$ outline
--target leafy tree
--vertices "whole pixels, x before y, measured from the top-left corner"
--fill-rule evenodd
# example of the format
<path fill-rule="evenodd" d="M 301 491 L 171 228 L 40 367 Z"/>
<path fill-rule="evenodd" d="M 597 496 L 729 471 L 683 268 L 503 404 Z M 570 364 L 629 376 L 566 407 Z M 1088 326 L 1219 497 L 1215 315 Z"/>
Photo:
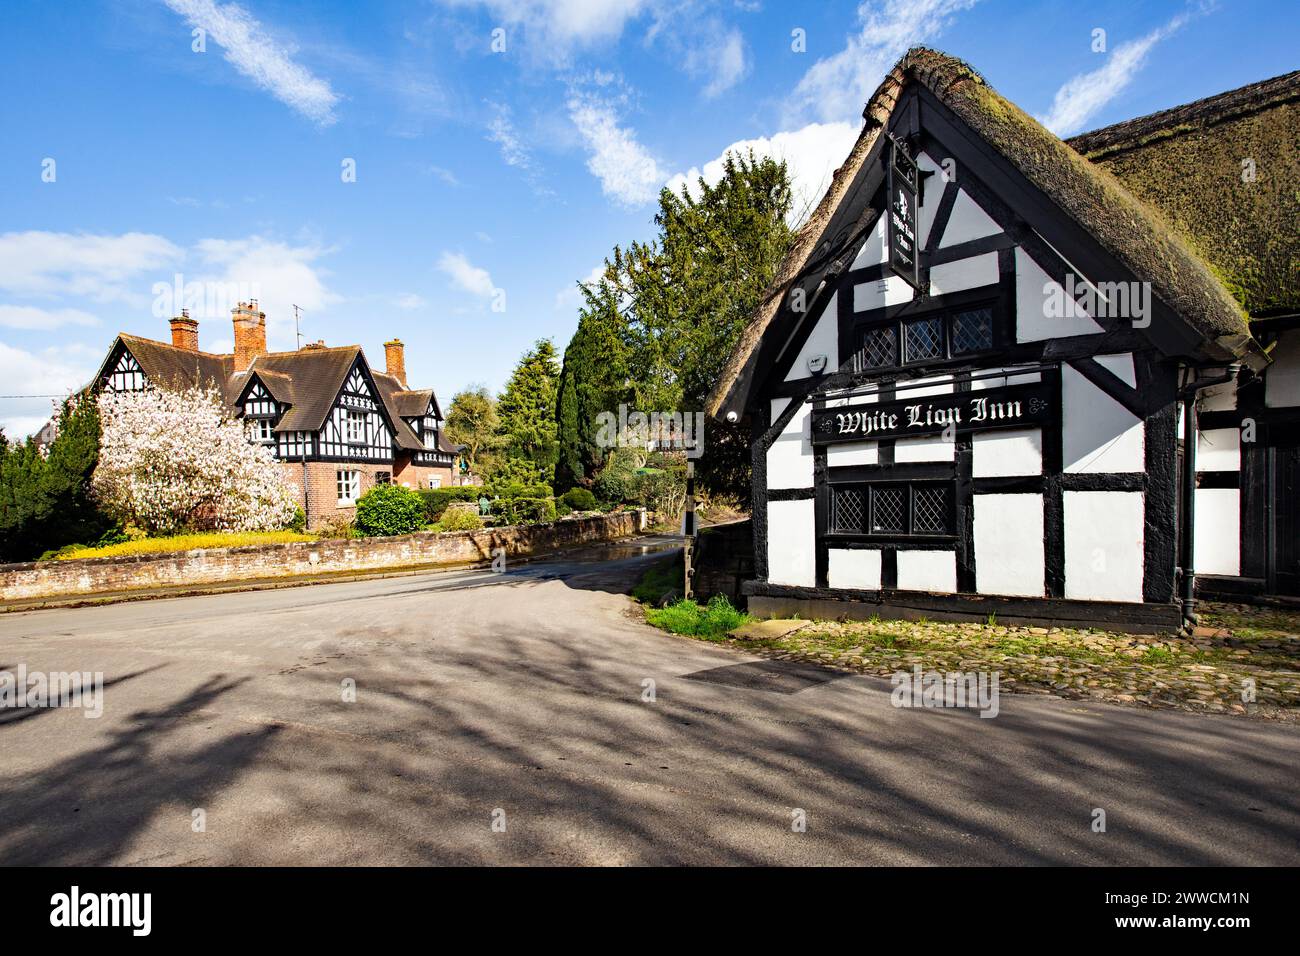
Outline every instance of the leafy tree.
<path fill-rule="evenodd" d="M 498 433 L 504 458 L 528 461 L 543 477 L 553 475 L 558 453 L 556 413 L 556 399 L 560 370 L 557 365 L 554 345 L 549 339 L 541 339 L 523 355 L 499 399 L 497 409 L 499 420 Z"/>
<path fill-rule="evenodd" d="M 481 385 L 469 387 L 453 396 L 448 412 L 444 428 L 446 436 L 451 442 L 465 446 L 465 453 L 472 469 L 477 471 L 486 467 L 496 443 L 497 433 L 499 425 L 495 401 L 487 388 Z"/>
<path fill-rule="evenodd" d="M 726 156 L 721 179 L 712 185 L 700 178 L 693 189 L 661 190 L 655 240 L 614 248 L 603 277 L 588 291 L 582 318 L 597 312 L 607 325 L 600 334 L 624 342 L 628 401 L 640 411 L 699 411 L 794 237 L 786 219 L 792 202 L 789 175 L 785 163 L 749 154 Z M 749 452 L 747 438 L 736 429 L 710 421 L 697 471 L 704 489 L 748 501 Z M 563 394 L 558 412 L 564 446 L 560 454 L 563 467 L 576 475 L 578 464 L 589 474 L 590 449 L 584 444 L 582 427 L 572 423 L 585 417 L 577 386 L 572 400 Z M 617 379 L 588 375 L 608 387 Z M 585 380 L 575 371 L 576 382 Z"/>
<path fill-rule="evenodd" d="M 295 519 L 298 489 L 289 482 L 268 448 L 248 442 L 243 423 L 230 417 L 220 394 L 214 389 L 164 390 L 148 389 L 137 392 L 105 392 L 98 398 L 103 430 L 100 458 L 92 479 L 92 492 L 109 515 L 156 535 L 195 531 L 253 531 L 278 529 Z"/>
<path fill-rule="evenodd" d="M 69 544 L 96 542 L 112 524 L 99 512 L 89 494 L 89 483 L 99 455 L 100 423 L 95 402 L 71 397 L 60 406 L 56 436 L 44 454 L 32 439 L 14 444 L 0 434 L 0 557 L 4 560 L 27 560 Z"/>

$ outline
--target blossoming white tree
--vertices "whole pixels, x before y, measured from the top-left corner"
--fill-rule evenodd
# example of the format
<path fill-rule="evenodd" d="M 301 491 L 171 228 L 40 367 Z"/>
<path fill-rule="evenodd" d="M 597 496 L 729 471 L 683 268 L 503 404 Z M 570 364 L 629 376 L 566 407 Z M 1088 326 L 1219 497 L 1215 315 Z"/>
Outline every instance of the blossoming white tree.
<path fill-rule="evenodd" d="M 297 506 L 298 488 L 287 480 L 267 447 L 249 443 L 242 423 L 233 417 L 218 392 L 212 389 L 162 390 L 152 388 L 134 392 L 104 392 L 99 399 L 102 433 L 99 461 L 92 478 L 92 492 L 106 513 L 156 535 L 193 531 L 254 531 L 281 528 L 293 519 Z"/>

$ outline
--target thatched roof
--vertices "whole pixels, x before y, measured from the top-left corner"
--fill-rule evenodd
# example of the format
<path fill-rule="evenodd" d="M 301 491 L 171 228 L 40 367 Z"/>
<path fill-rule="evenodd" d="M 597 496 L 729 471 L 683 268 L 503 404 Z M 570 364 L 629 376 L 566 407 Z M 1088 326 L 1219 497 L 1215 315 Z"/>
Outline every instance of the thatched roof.
<path fill-rule="evenodd" d="M 1092 162 L 1109 170 L 1137 197 L 1160 211 L 1184 234 L 1242 306 L 1253 314 L 1300 310 L 1300 168 L 1300 70 L 1168 110 L 1074 137 L 1067 143 Z M 1249 159 L 1253 168 L 1242 168 Z"/>
<path fill-rule="evenodd" d="M 866 106 L 862 132 L 813 215 L 799 231 L 773 282 L 744 331 L 705 408 L 711 416 L 721 414 L 738 382 L 749 378 L 763 335 L 777 317 L 788 288 L 807 266 L 828 224 L 852 184 L 908 82 L 920 83 L 1000 154 L 1048 199 L 1090 232 L 1105 249 L 1141 280 L 1150 281 L 1154 294 L 1208 340 L 1215 340 L 1237 353 L 1250 341 L 1244 312 L 1189 245 L 1158 212 L 1139 201 L 1108 171 L 1091 163 L 994 90 L 969 65 L 937 51 L 917 47 L 906 53 L 888 74 Z"/>

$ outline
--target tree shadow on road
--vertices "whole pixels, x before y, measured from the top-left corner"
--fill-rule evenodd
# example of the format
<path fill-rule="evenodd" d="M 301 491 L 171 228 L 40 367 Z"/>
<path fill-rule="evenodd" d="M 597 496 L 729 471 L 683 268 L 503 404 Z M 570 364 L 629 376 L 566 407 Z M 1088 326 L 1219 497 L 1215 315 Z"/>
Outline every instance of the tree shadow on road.
<path fill-rule="evenodd" d="M 177 752 L 170 739 L 176 728 L 245 682 L 216 675 L 167 706 L 133 713 L 123 728 L 110 730 L 108 743 L 57 762 L 45 770 L 0 787 L 0 858 L 8 865 L 92 865 L 124 862 L 123 854 L 137 834 L 164 810 L 173 809 L 177 815 L 176 832 L 189 832 L 191 808 L 203 807 L 261 755 L 279 728 L 266 727 L 226 736 L 196 749 Z"/>

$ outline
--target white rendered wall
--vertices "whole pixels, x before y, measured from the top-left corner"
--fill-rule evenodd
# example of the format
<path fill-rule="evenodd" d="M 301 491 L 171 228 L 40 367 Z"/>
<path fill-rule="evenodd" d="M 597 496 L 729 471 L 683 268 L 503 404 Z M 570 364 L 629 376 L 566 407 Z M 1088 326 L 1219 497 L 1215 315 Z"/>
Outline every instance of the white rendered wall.
<path fill-rule="evenodd" d="M 1199 432 L 1197 447 L 1197 472 L 1240 472 L 1240 431 L 1234 427 L 1225 429 L 1215 429 Z"/>
<path fill-rule="evenodd" d="M 1042 431 L 1038 428 L 995 430 L 972 433 L 972 473 L 974 477 L 1006 477 L 1042 474 Z M 973 391 L 1041 382 L 1041 374 L 1037 372 L 1016 373 L 1015 367 L 1007 367 L 1005 376 L 979 379 L 971 382 Z"/>
<path fill-rule="evenodd" d="M 839 368 L 838 349 L 838 309 L 837 302 L 838 292 L 832 294 L 825 307 L 786 376 L 784 381 L 789 381 L 811 377 L 808 367 L 808 359 L 813 356 L 822 355 L 827 359 L 823 374 L 832 374 Z"/>
<path fill-rule="evenodd" d="M 810 437 L 810 404 L 804 403 L 796 413 L 767 451 L 767 488 L 772 489 L 790 489 L 811 488 L 813 484 L 813 455 Z M 771 401 L 772 420 L 776 421 L 791 399 L 778 398 Z"/>
<path fill-rule="evenodd" d="M 897 588 L 902 590 L 925 591 L 947 593 L 956 592 L 956 557 L 954 551 L 912 551 L 900 550 L 896 552 L 897 570 Z"/>
<path fill-rule="evenodd" d="M 928 179 L 923 198 L 918 210 L 918 220 L 917 229 L 919 249 L 924 249 L 927 245 L 937 209 L 944 190 L 942 170 L 928 153 L 922 151 L 917 158 L 917 165 L 922 173 L 929 172 L 933 174 Z"/>
<path fill-rule="evenodd" d="M 985 254 L 961 259 L 933 266 L 930 271 L 930 295 L 948 294 L 974 288 L 995 285 L 999 282 L 998 259 L 997 252 Z"/>
<path fill-rule="evenodd" d="M 1065 568 L 1064 592 L 1066 598 L 1141 602 L 1144 561 L 1144 495 L 1139 492 L 1066 491 L 1063 496 Z"/>
<path fill-rule="evenodd" d="M 1062 317 L 1048 317 L 1045 306 L 1049 298 L 1048 288 L 1058 296 L 1062 294 L 1060 285 L 1054 281 L 1021 249 L 1017 248 L 1015 252 L 1016 280 L 1016 338 L 1018 342 L 1037 341 L 1052 338 L 1103 332 L 1102 328 L 1086 314 L 1081 314 Z"/>
<path fill-rule="evenodd" d="M 1145 471 L 1144 430 L 1142 421 L 1068 365 L 1062 365 L 1062 435 L 1064 472 L 1073 473 L 1132 473 Z"/>
<path fill-rule="evenodd" d="M 873 549 L 841 549 L 829 548 L 828 553 L 828 583 L 831 588 L 877 590 L 881 587 L 881 551 Z"/>
<path fill-rule="evenodd" d="M 768 501 L 768 582 L 778 584 L 812 587 L 816 584 L 814 503 L 812 499 L 792 501 Z"/>
<path fill-rule="evenodd" d="M 1238 489 L 1214 489 L 1200 488 L 1195 490 L 1196 521 L 1194 531 L 1194 556 L 1196 573 L 1239 576 L 1241 543 L 1240 530 L 1240 493 Z"/>
<path fill-rule="evenodd" d="M 928 437 L 902 438 L 896 440 L 894 454 L 896 463 L 939 462 L 949 462 L 955 459 L 955 442 L 946 440 L 938 436 Z"/>
<path fill-rule="evenodd" d="M 870 466 L 879 464 L 878 442 L 873 441 L 847 443 L 827 446 L 827 467 L 862 466 Z"/>
<path fill-rule="evenodd" d="M 1228 411 L 1236 409 L 1236 382 L 1228 382 L 1218 385 L 1209 387 L 1199 393 L 1201 400 L 1200 410 L 1205 411 Z"/>
<path fill-rule="evenodd" d="M 1272 353 L 1274 363 L 1265 370 L 1265 404 L 1270 407 L 1286 407 L 1300 405 L 1300 329 L 1281 333 Z"/>
<path fill-rule="evenodd" d="M 852 265 L 852 269 L 859 269 L 881 264 L 887 262 L 886 241 L 886 219 L 883 215 L 878 217 L 874 228 L 866 237 Z"/>
<path fill-rule="evenodd" d="M 884 279 L 856 284 L 853 289 L 853 308 L 857 313 L 911 301 L 914 293 L 912 287 L 903 279 L 893 274 Z"/>
<path fill-rule="evenodd" d="M 977 592 L 983 594 L 1043 597 L 1045 592 L 1044 517 L 1042 494 L 1012 494 L 978 494 L 974 496 L 974 538 Z"/>
<path fill-rule="evenodd" d="M 941 248 L 984 237 L 998 234 L 1003 232 L 998 225 L 963 189 L 959 189 L 956 200 L 951 211 L 949 221 L 939 244 Z"/>
<path fill-rule="evenodd" d="M 977 478 L 1037 475 L 1042 473 L 1042 434 L 1040 428 L 1001 430 L 974 432 L 972 436 L 972 475 Z"/>

